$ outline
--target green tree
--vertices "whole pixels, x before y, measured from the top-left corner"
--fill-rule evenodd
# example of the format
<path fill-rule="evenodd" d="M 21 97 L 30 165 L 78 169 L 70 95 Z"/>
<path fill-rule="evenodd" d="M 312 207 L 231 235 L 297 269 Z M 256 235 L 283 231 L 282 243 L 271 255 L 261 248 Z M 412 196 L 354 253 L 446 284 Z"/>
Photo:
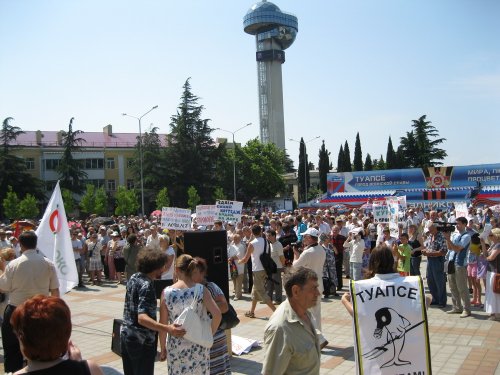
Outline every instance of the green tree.
<path fill-rule="evenodd" d="M 399 148 L 404 159 L 404 168 L 412 167 L 416 167 L 419 161 L 418 160 L 419 158 L 417 145 L 413 131 L 410 131 L 405 134 L 407 135 L 400 138 L 400 146 Z"/>
<path fill-rule="evenodd" d="M 359 135 L 359 131 L 356 136 L 355 146 L 353 163 L 354 171 L 362 171 L 363 169 L 362 152 L 360 139 Z"/>
<path fill-rule="evenodd" d="M 385 170 L 386 168 L 386 164 L 382 155 L 380 155 L 380 159 L 374 159 L 373 164 L 373 169 L 376 170 Z"/>
<path fill-rule="evenodd" d="M 405 154 L 414 155 L 415 159 L 413 167 L 423 168 L 443 165 L 442 161 L 447 156 L 447 152 L 445 150 L 438 147 L 441 144 L 447 139 L 443 138 L 439 138 L 439 132 L 431 123 L 431 121 L 426 121 L 426 115 L 422 115 L 418 120 L 412 120 L 413 135 L 413 139 L 409 138 L 407 132 L 407 139 L 401 141 Z M 414 138 L 415 150 L 409 147 Z"/>
<path fill-rule="evenodd" d="M 284 168 L 286 173 L 292 173 L 297 171 L 298 170 L 294 168 L 294 164 L 292 159 L 290 157 L 286 152 L 285 150 L 285 155 Z"/>
<path fill-rule="evenodd" d="M 108 209 L 108 197 L 106 192 L 104 188 L 104 186 L 99 187 L 95 192 L 95 200 L 94 213 L 97 215 L 103 215 L 107 213 Z"/>
<path fill-rule="evenodd" d="M 273 198 L 279 193 L 285 190 L 284 178 L 283 180 L 285 152 L 272 143 L 266 144 L 262 144 L 258 139 L 251 139 L 243 148 L 237 148 L 237 167 L 239 180 L 238 184 L 241 188 L 239 195 L 245 203 L 249 203 L 253 199 L 260 198 L 264 199 L 269 198 Z"/>
<path fill-rule="evenodd" d="M 39 213 L 39 209 L 37 205 L 37 199 L 32 195 L 28 193 L 19 204 L 19 213 L 20 217 L 29 219 L 33 219 L 37 217 Z"/>
<path fill-rule="evenodd" d="M 393 146 L 391 137 L 389 136 L 387 148 L 386 157 L 386 168 L 389 169 L 393 169 L 397 166 L 395 166 L 396 160 L 396 155 Z"/>
<path fill-rule="evenodd" d="M 364 165 L 364 169 L 365 171 L 369 171 L 373 170 L 373 165 L 372 160 L 370 154 L 367 154 Z"/>
<path fill-rule="evenodd" d="M 156 209 L 161 211 L 163 207 L 169 207 L 170 205 L 170 200 L 168 194 L 168 190 L 165 186 L 157 194 L 155 202 L 156 202 Z"/>
<path fill-rule="evenodd" d="M 306 189 L 310 186 L 309 167 L 308 157 L 306 151 L 306 146 L 302 137 L 300 141 L 299 152 L 299 157 L 298 176 L 299 198 L 300 201 L 305 201 L 308 199 L 305 195 Z"/>
<path fill-rule="evenodd" d="M 62 134 L 62 145 L 64 149 L 57 171 L 60 177 L 60 187 L 67 189 L 76 194 L 79 194 L 83 192 L 83 187 L 84 181 L 87 177 L 87 175 L 83 168 L 81 161 L 73 158 L 73 153 L 80 151 L 83 143 L 84 139 L 78 136 L 84 132 L 80 130 L 73 130 L 73 124 L 74 118 L 71 118 L 69 123 L 67 132 L 63 131 Z"/>
<path fill-rule="evenodd" d="M 62 187 L 61 192 L 61 193 L 63 201 L 66 214 L 67 215 L 73 214 L 75 209 L 75 202 L 73 197 L 73 193 L 68 189 Z"/>
<path fill-rule="evenodd" d="M 216 169 L 219 154 L 211 136 L 212 129 L 208 125 L 209 119 L 201 119 L 204 107 L 198 104 L 199 98 L 192 93 L 189 79 L 187 79 L 183 87 L 183 91 L 176 115 L 172 116 L 170 125 L 171 129 L 168 140 L 169 147 L 165 148 L 164 173 L 165 178 L 162 185 L 168 187 L 172 203 L 177 206 L 183 205 L 187 200 L 187 191 L 190 186 L 195 186 L 203 202 L 211 201 L 213 189 L 218 185 Z"/>
<path fill-rule="evenodd" d="M 344 172 L 344 154 L 343 145 L 341 144 L 338 155 L 337 170 L 337 172 Z"/>
<path fill-rule="evenodd" d="M 213 194 L 213 201 L 222 200 L 226 200 L 227 198 L 227 197 L 224 192 L 224 190 L 220 187 L 216 187 Z"/>
<path fill-rule="evenodd" d="M 12 186 L 8 185 L 8 190 L 4 199 L 3 200 L 3 205 L 4 213 L 6 217 L 12 220 L 18 219 L 20 217 L 19 210 L 19 199 L 15 191 L 12 190 Z"/>
<path fill-rule="evenodd" d="M 188 189 L 187 194 L 188 198 L 187 202 L 187 206 L 193 211 L 195 210 L 197 205 L 200 203 L 201 199 L 198 193 L 196 188 L 194 186 L 190 186 Z"/>
<path fill-rule="evenodd" d="M 327 191 L 327 175 L 330 169 L 330 158 L 329 160 L 330 153 L 325 146 L 325 142 L 323 139 L 322 144 L 319 153 L 319 161 L 318 165 L 319 169 L 319 190 L 324 193 Z"/>
<path fill-rule="evenodd" d="M 0 203 L 6 197 L 9 187 L 20 196 L 24 196 L 29 193 L 33 195 L 41 202 L 45 200 L 42 182 L 27 172 L 25 160 L 12 154 L 11 151 L 15 146 L 18 136 L 24 132 L 18 127 L 12 125 L 13 118 L 7 117 L 3 122 L 0 131 L 0 140 L 1 144 L 0 151 Z M 0 206 L 0 217 L 6 215 L 3 206 Z"/>
<path fill-rule="evenodd" d="M 3 153 L 8 154 L 12 142 L 16 141 L 18 136 L 25 133 L 19 127 L 11 125 L 10 122 L 14 120 L 11 116 L 4 119 L 2 126 L 2 131 L 0 134 L 0 141 L 2 145 Z"/>
<path fill-rule="evenodd" d="M 95 212 L 96 201 L 95 192 L 95 186 L 91 184 L 87 184 L 85 193 L 82 197 L 80 203 L 80 207 L 82 211 L 88 214 L 96 213 Z"/>
<path fill-rule="evenodd" d="M 121 216 L 129 215 L 132 214 L 136 214 L 140 206 L 137 195 L 136 191 L 134 189 L 128 190 L 123 186 L 119 186 L 116 192 L 115 197 L 116 203 L 115 214 Z"/>
<path fill-rule="evenodd" d="M 344 159 L 343 162 L 343 166 L 344 172 L 351 172 L 352 170 L 352 166 L 351 161 L 349 145 L 346 139 L 344 146 L 344 150 L 343 155 Z"/>

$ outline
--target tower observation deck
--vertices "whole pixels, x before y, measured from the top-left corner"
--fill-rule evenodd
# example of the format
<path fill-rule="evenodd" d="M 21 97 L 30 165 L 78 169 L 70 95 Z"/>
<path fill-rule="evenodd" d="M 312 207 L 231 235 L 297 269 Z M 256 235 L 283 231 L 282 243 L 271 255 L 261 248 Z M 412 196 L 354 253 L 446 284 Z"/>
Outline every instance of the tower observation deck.
<path fill-rule="evenodd" d="M 262 143 L 273 143 L 281 149 L 285 149 L 283 98 L 282 77 L 281 65 L 285 62 L 285 50 L 294 42 L 298 29 L 298 21 L 296 16 L 283 12 L 274 3 L 263 0 L 253 5 L 243 19 L 244 32 L 256 36 L 256 52 L 258 84 L 260 127 L 260 138 Z"/>

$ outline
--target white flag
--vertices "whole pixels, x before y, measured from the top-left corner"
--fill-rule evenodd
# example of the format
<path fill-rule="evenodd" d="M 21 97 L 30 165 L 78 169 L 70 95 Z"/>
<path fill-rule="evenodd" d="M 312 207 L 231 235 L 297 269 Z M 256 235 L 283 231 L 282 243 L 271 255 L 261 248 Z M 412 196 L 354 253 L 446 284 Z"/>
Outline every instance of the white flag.
<path fill-rule="evenodd" d="M 58 181 L 36 233 L 38 237 L 37 247 L 44 255 L 54 263 L 59 281 L 61 294 L 66 293 L 78 284 L 78 275 L 76 267 L 70 233 L 63 202 L 61 192 Z"/>

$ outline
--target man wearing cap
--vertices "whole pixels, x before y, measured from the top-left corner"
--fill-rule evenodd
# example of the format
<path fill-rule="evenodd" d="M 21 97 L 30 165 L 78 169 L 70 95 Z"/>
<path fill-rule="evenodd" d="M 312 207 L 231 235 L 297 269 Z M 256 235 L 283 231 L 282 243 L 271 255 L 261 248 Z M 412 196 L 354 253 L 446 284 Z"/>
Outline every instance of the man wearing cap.
<path fill-rule="evenodd" d="M 312 270 L 316 273 L 318 280 L 322 280 L 323 274 L 323 269 L 326 257 L 326 253 L 322 246 L 318 244 L 319 236 L 319 231 L 314 228 L 308 228 L 303 234 L 303 238 L 304 250 L 300 253 L 297 248 L 294 248 L 294 256 L 293 267 L 304 267 Z M 318 298 L 317 304 L 311 308 L 311 312 L 315 319 L 317 329 L 321 332 L 321 296 L 323 293 L 323 283 L 320 281 L 319 286 L 320 295 Z M 329 342 L 321 335 L 320 344 L 322 350 Z"/>
<path fill-rule="evenodd" d="M 432 300 L 431 305 L 437 305 L 441 308 L 446 307 L 447 300 L 446 287 L 446 280 L 444 270 L 444 258 L 447 252 L 447 247 L 446 240 L 442 232 L 437 231 L 437 226 L 434 222 L 430 221 L 427 223 L 428 235 L 424 243 L 425 248 L 421 251 L 423 255 L 427 256 L 427 281 L 430 292 L 432 296 Z"/>

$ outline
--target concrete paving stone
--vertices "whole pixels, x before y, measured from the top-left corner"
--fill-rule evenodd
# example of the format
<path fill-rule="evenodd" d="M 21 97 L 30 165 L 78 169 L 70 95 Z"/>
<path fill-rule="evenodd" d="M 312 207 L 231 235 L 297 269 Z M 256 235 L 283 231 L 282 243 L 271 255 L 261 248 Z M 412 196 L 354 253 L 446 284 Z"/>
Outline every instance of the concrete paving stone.
<path fill-rule="evenodd" d="M 430 308 L 428 312 L 432 362 L 434 374 L 451 374 L 456 373 L 485 375 L 494 373 L 500 375 L 500 323 L 486 320 L 487 314 L 481 311 L 473 311 L 473 317 L 466 319 L 451 317 L 444 312 L 452 308 L 448 305 L 447 309 Z M 73 330 L 72 339 L 81 350 L 84 358 L 96 360 L 102 366 L 106 375 L 122 374 L 121 358 L 111 351 L 111 334 L 114 318 L 122 318 L 125 286 L 108 286 L 96 286 L 82 290 L 74 290 L 63 297 L 71 308 L 73 320 Z M 355 368 L 351 319 L 338 299 L 322 300 L 323 330 L 330 343 L 326 350 L 322 352 L 320 374 L 355 374 Z M 272 311 L 266 306 L 258 304 L 256 312 L 257 319 L 246 318 L 242 314 L 250 309 L 250 296 L 244 293 L 242 300 L 230 301 L 240 315 L 241 323 L 232 330 L 232 334 L 256 340 L 262 343 L 264 330 Z M 249 354 L 231 358 L 233 374 L 258 375 L 261 370 L 265 351 L 261 348 L 252 350 Z M 168 365 L 164 362 L 155 362 L 155 374 L 165 374 Z M 421 266 L 425 272 L 425 260 Z"/>

